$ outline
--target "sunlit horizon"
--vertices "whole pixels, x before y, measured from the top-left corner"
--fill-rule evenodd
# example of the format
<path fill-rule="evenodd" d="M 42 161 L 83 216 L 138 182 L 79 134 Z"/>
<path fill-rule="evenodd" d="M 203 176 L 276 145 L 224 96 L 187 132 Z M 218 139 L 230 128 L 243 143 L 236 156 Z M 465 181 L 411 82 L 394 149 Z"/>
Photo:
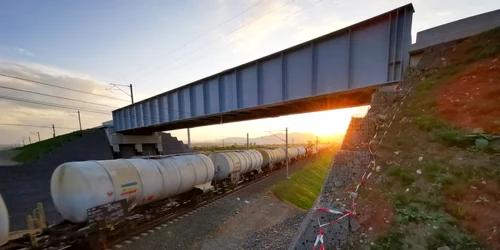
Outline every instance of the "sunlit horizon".
<path fill-rule="evenodd" d="M 252 120 L 193 128 L 190 129 L 191 143 L 197 143 L 215 141 L 233 137 L 245 137 L 248 132 L 250 138 L 254 138 L 271 135 L 271 133 L 285 133 L 285 128 L 288 128 L 289 133 L 311 133 L 321 137 L 345 134 L 352 116 L 365 115 L 369 106 L 356 107 L 315 112 L 262 119 Z M 166 131 L 181 140 L 187 143 L 187 129 L 178 129 L 180 130 Z"/>

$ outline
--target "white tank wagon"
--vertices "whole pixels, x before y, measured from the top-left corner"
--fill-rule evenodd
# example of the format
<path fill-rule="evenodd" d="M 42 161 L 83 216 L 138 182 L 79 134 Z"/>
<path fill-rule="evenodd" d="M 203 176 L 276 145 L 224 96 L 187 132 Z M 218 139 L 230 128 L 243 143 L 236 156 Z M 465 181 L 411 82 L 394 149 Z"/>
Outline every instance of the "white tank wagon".
<path fill-rule="evenodd" d="M 263 156 L 256 150 L 247 150 L 243 152 L 245 152 L 249 154 L 252 160 L 251 170 L 260 170 L 263 165 Z"/>
<path fill-rule="evenodd" d="M 263 158 L 261 154 L 255 150 L 249 150 L 245 151 L 225 152 L 210 153 L 209 157 L 212 161 L 214 165 L 215 171 L 215 181 L 221 181 L 230 178 L 232 183 L 239 181 L 241 175 L 248 173 L 255 170 L 259 172 L 263 162 Z"/>
<path fill-rule="evenodd" d="M 301 158 L 305 156 L 307 151 L 306 152 L 306 148 L 302 146 L 298 146 L 300 147 L 297 147 L 298 153 L 298 157 L 302 157 Z"/>
<path fill-rule="evenodd" d="M 215 171 L 214 181 L 221 181 L 229 177 L 232 177 L 232 179 L 237 180 L 238 178 L 239 172 L 241 168 L 241 162 L 239 158 L 235 154 L 231 152 L 222 152 L 218 153 L 211 153 L 209 156 L 214 165 Z"/>
<path fill-rule="evenodd" d="M 273 149 L 272 152 L 273 153 L 275 157 L 274 158 L 274 162 L 272 163 L 276 164 L 282 162 L 285 158 L 285 151 L 281 149 L 277 148 L 279 149 Z"/>
<path fill-rule="evenodd" d="M 188 155 L 170 156 L 158 159 L 125 159 L 98 161 L 71 162 L 63 164 L 56 168 L 51 179 L 51 191 L 53 202 L 63 218 L 76 223 L 84 222 L 88 219 L 87 214 L 87 209 L 120 200 L 126 199 L 129 210 L 148 203 L 191 191 L 195 188 L 205 191 L 212 189 L 211 183 L 214 176 L 214 166 L 212 162 L 206 155 L 200 154 Z"/>
<path fill-rule="evenodd" d="M 284 150 L 278 149 L 257 149 L 257 150 L 261 155 L 263 159 L 263 161 L 261 167 L 265 167 L 276 164 L 282 162 L 285 158 Z"/>
<path fill-rule="evenodd" d="M 288 158 L 291 159 L 295 158 L 299 156 L 299 152 L 297 148 L 288 148 Z M 283 150 L 285 150 L 284 148 Z"/>
<path fill-rule="evenodd" d="M 9 217 L 7 208 L 5 204 L 1 195 L 0 196 L 0 247 L 8 242 L 9 226 Z"/>
<path fill-rule="evenodd" d="M 261 167 L 264 167 L 274 163 L 275 159 L 275 154 L 270 151 L 272 150 L 266 149 L 256 149 L 262 157 L 263 161 Z"/>

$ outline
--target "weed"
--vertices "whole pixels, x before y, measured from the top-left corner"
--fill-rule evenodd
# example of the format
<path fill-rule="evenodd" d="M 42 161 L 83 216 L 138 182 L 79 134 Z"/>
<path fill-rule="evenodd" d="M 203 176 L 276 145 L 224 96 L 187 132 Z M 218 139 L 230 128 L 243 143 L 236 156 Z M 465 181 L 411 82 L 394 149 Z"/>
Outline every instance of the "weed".
<path fill-rule="evenodd" d="M 436 128 L 442 127 L 442 122 L 440 121 L 435 117 L 431 115 L 426 114 L 426 115 L 421 116 L 417 121 L 418 128 L 424 131 L 429 132 Z"/>
<path fill-rule="evenodd" d="M 375 241 L 375 245 L 370 249 L 374 250 L 395 250 L 404 249 L 404 242 L 403 244 L 404 235 L 402 232 L 396 231 L 392 231 L 394 232 L 390 232 L 386 235 L 380 238 Z"/>
<path fill-rule="evenodd" d="M 429 220 L 434 221 L 442 219 L 441 215 L 437 213 L 422 213 L 420 212 L 418 207 L 414 206 L 409 206 L 409 207 L 401 209 L 397 209 L 396 212 L 396 217 L 398 221 L 402 223 L 415 222 L 415 223 L 427 221 Z"/>
<path fill-rule="evenodd" d="M 442 165 L 430 162 L 426 163 L 425 163 L 422 168 L 424 175 L 427 179 L 431 181 L 435 181 L 438 174 L 443 171 L 443 167 Z"/>
<path fill-rule="evenodd" d="M 457 183 L 456 177 L 449 173 L 443 173 L 443 174 L 439 176 L 439 183 L 441 187 L 445 187 L 453 185 L 456 183 Z"/>
<path fill-rule="evenodd" d="M 433 130 L 431 133 L 433 139 L 447 146 L 454 146 L 462 148 L 467 148 L 473 146 L 474 146 L 474 140 L 473 140 L 469 138 L 465 137 L 464 133 L 450 126 L 446 125 L 443 124 L 442 126 L 438 128 Z"/>
<path fill-rule="evenodd" d="M 408 208 L 398 209 L 395 211 L 397 212 L 396 217 L 398 222 L 404 222 L 402 223 L 411 222 L 417 222 L 423 220 L 423 216 L 419 213 L 418 208 L 412 206 Z"/>
<path fill-rule="evenodd" d="M 410 202 L 424 205 L 427 209 L 432 210 L 436 210 L 442 207 L 443 205 L 443 200 L 439 197 L 431 197 L 423 199 L 413 197 L 413 198 L 410 199 Z"/>
<path fill-rule="evenodd" d="M 440 187 L 445 187 L 453 185 L 457 182 L 457 178 L 454 173 L 458 173 L 460 168 L 456 167 L 454 171 L 448 171 L 449 167 L 445 165 L 439 163 L 429 162 L 430 163 L 425 163 L 423 166 L 423 171 L 424 175 L 429 181 L 433 182 L 439 186 Z"/>
<path fill-rule="evenodd" d="M 493 56 L 500 54 L 500 45 L 496 44 L 498 45 L 487 46 L 483 47 L 481 51 L 475 55 L 474 59 L 477 60 L 481 60 L 481 59 Z"/>
<path fill-rule="evenodd" d="M 462 200 L 466 194 L 467 192 L 467 187 L 466 187 L 463 185 L 454 185 L 445 190 L 445 195 L 453 200 L 458 201 Z"/>
<path fill-rule="evenodd" d="M 465 133 L 448 124 L 433 115 L 429 114 L 424 114 L 417 120 L 417 124 L 420 130 L 422 130 L 426 132 L 430 132 L 431 138 L 432 139 L 441 143 L 448 146 L 456 146 L 461 148 L 465 148 L 469 147 L 474 146 L 474 140 L 470 138 L 465 137 Z"/>
<path fill-rule="evenodd" d="M 396 208 L 400 208 L 405 207 L 409 205 L 409 201 L 408 201 L 403 193 L 397 193 L 395 197 L 394 203 Z"/>
<path fill-rule="evenodd" d="M 473 238 L 469 236 L 458 228 L 448 228 L 445 230 L 437 230 L 427 241 L 427 249 L 436 249 L 443 246 L 447 246 L 451 249 L 476 249 L 480 247 L 478 243 Z"/>
<path fill-rule="evenodd" d="M 464 219 L 468 219 L 467 217 L 468 211 L 466 207 L 461 204 L 459 204 L 456 208 L 455 215 L 457 218 Z"/>
<path fill-rule="evenodd" d="M 410 171 L 407 169 L 400 167 L 391 166 L 388 171 L 388 175 L 394 177 L 398 177 L 405 186 L 408 186 L 412 184 L 415 180 Z"/>
<path fill-rule="evenodd" d="M 410 190 L 410 194 L 413 196 L 415 196 L 419 194 L 422 190 L 421 188 L 417 186 L 418 187 L 414 187 Z"/>

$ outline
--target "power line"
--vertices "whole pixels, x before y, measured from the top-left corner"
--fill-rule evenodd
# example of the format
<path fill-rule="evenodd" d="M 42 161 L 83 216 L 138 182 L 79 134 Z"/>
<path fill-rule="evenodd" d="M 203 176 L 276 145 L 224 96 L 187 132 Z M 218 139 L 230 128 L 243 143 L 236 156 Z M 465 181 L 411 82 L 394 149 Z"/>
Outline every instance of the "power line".
<path fill-rule="evenodd" d="M 166 72 L 167 73 L 175 72 L 176 71 L 186 66 L 198 61 L 206 58 L 211 55 L 216 53 L 217 52 L 227 48 L 227 46 L 236 42 L 244 39 L 247 38 L 253 34 L 249 35 L 233 41 L 221 48 L 213 51 L 197 59 L 196 61 L 192 60 L 176 68 L 174 68 Z M 296 12 L 290 14 L 285 17 L 284 19 L 289 18 L 289 17 L 297 14 L 313 6 L 322 2 L 323 2 L 323 0 L 319 0 L 309 5 L 304 7 Z M 156 78 L 160 76 L 161 75 L 159 75 L 151 77 L 143 81 L 149 81 Z M 280 7 L 280 8 L 285 6 L 287 5 L 285 5 Z"/>
<path fill-rule="evenodd" d="M 33 80 L 25 78 L 0 73 L 0 76 L 2 76 L 15 79 L 31 82 L 53 87 L 81 93 L 97 96 L 101 97 L 106 98 L 127 102 L 130 102 L 127 100 L 121 99 L 113 97 L 97 94 L 89 92 L 71 88 L 60 86 L 43 82 Z"/>
<path fill-rule="evenodd" d="M 253 8 L 264 2 L 264 0 L 262 0 L 247 8 L 238 14 L 220 23 L 211 29 L 201 34 L 180 46 L 157 58 L 151 61 L 157 61 L 159 60 L 167 57 L 173 53 L 193 42 L 216 30 L 216 29 L 229 22 Z M 138 68 L 119 78 L 118 82 L 119 81 L 127 76 L 132 75 L 132 74 L 140 71 L 146 67 L 147 66 L 151 64 L 152 63 L 148 63 Z"/>
<path fill-rule="evenodd" d="M 29 93 L 39 95 L 56 98 L 73 101 L 90 104 L 102 106 L 106 107 L 117 108 L 119 108 L 115 106 L 112 106 L 104 104 L 100 104 L 92 102 L 88 102 L 86 101 L 69 98 L 58 96 L 31 91 L 14 88 L 4 86 L 0 86 L 0 88 L 2 88 L 12 90 Z"/>
<path fill-rule="evenodd" d="M 111 115 L 109 111 L 99 110 L 95 110 L 79 107 L 58 104 L 31 100 L 20 98 L 5 96 L 0 95 L 0 99 L 4 99 L 14 101 L 23 102 L 40 105 L 49 106 L 54 107 L 67 109 L 84 111 L 94 113 Z"/>
<path fill-rule="evenodd" d="M 52 126 L 35 125 L 19 124 L 14 124 L 0 123 L 0 126 L 9 126 L 26 127 L 43 128 L 48 128 L 52 129 Z M 78 128 L 64 127 L 54 127 L 60 129 L 78 130 Z"/>
<path fill-rule="evenodd" d="M 200 50 L 214 43 L 223 38 L 228 36 L 237 31 L 252 23 L 253 23 L 274 12 L 290 4 L 296 0 L 292 0 L 270 11 L 263 15 L 244 24 L 228 33 L 221 36 L 193 50 L 188 53 L 187 53 L 182 56 L 178 57 L 172 61 L 157 68 L 145 74 L 144 74 L 137 79 L 135 80 L 140 80 L 141 78 L 157 71 L 179 60 Z M 144 81 L 148 81 L 155 78 L 159 76 L 160 75 L 153 77 L 146 80 Z"/>

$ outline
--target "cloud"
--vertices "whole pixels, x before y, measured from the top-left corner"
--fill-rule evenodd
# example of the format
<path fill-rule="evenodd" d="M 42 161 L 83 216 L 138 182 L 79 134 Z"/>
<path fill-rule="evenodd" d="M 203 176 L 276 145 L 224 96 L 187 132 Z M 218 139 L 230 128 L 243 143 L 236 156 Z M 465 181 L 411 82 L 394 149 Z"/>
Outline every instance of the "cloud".
<path fill-rule="evenodd" d="M 85 103 L 17 91 L 10 89 L 0 88 L 0 96 L 11 98 L 20 98 L 32 101 L 49 103 L 58 105 L 73 106 L 81 110 L 82 124 L 84 128 L 98 126 L 103 122 L 111 119 L 111 111 L 116 108 L 101 106 L 102 105 L 120 107 L 129 103 L 96 96 L 43 85 L 21 80 L 0 76 L 0 86 L 41 93 L 89 102 Z M 88 76 L 53 67 L 30 63 L 24 63 L 5 61 L 0 60 L 0 73 L 33 80 L 101 95 L 111 96 L 122 99 L 128 99 L 119 93 L 106 91 L 107 85 Z M 3 113 L 0 117 L 0 123 L 21 124 L 43 126 L 55 124 L 56 127 L 78 128 L 78 119 L 69 113 L 76 114 L 76 110 L 60 108 L 10 100 L 0 97 L 0 109 Z M 19 142 L 22 137 L 26 137 L 33 131 L 39 131 L 42 137 L 46 138 L 52 135 L 51 129 L 8 126 L 0 126 L 0 144 L 7 144 Z M 57 129 L 56 134 L 71 132 L 71 129 Z M 109 113 L 110 115 L 91 113 L 98 110 Z"/>
<path fill-rule="evenodd" d="M 452 12 L 448 11 L 444 11 L 440 12 L 437 12 L 436 15 L 439 16 L 447 16 L 452 15 Z"/>
<path fill-rule="evenodd" d="M 300 1 L 280 0 L 282 1 L 266 1 L 259 6 L 256 11 L 248 14 L 239 26 L 250 23 L 230 36 L 226 38 L 227 43 L 234 44 L 231 51 L 235 54 L 253 54 L 262 47 L 269 48 L 269 53 L 283 48 L 283 37 L 286 37 L 285 42 L 288 47 L 310 39 L 347 26 L 353 23 L 353 20 L 346 19 L 334 14 L 318 16 L 324 16 L 324 18 L 313 17 L 314 13 L 321 10 L 321 5 L 326 3 L 326 0 L 320 1 L 316 0 Z M 340 5 L 344 5 L 346 0 L 334 0 L 333 4 Z"/>
<path fill-rule="evenodd" d="M 245 16 L 238 26 L 239 27 L 244 26 L 226 39 L 231 43 L 236 42 L 235 46 L 233 46 L 233 51 L 251 51 L 253 50 L 275 32 L 280 29 L 284 29 L 295 26 L 304 17 L 302 13 L 296 13 L 302 8 L 295 1 L 285 0 L 279 1 L 265 1 L 254 11 Z"/>
<path fill-rule="evenodd" d="M 17 51 L 23 54 L 31 57 L 35 56 L 36 55 L 32 52 L 28 50 L 21 48 L 17 48 Z"/>

